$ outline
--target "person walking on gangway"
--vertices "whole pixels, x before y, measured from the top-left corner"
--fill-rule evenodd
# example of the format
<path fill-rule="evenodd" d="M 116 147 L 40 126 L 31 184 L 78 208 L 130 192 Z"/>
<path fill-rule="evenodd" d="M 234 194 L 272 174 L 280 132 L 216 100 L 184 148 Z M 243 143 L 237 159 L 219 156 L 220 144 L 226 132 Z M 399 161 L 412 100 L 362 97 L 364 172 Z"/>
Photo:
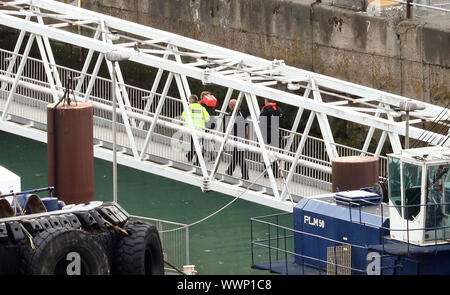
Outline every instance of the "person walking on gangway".
<path fill-rule="evenodd" d="M 210 115 L 204 107 L 198 103 L 198 99 L 197 95 L 191 95 L 189 98 L 189 107 L 194 127 L 199 130 L 205 133 L 206 122 L 210 120 Z M 198 156 L 196 153 L 192 135 L 191 134 L 191 138 L 190 151 L 185 155 L 190 163 L 196 155 L 197 156 L 194 165 L 199 166 Z M 186 111 L 182 111 L 182 116 L 185 122 L 185 127 L 189 127 L 187 120 L 187 116 Z M 203 147 L 202 149 L 202 155 L 203 153 Z"/>
<path fill-rule="evenodd" d="M 226 171 L 226 175 L 232 176 L 233 173 L 237 164 L 241 167 L 241 171 L 242 179 L 247 180 L 249 179 L 248 168 L 246 162 L 245 154 L 245 150 L 241 150 L 243 149 L 236 147 L 233 147 L 231 163 Z M 236 137 L 247 138 L 248 134 L 248 124 L 246 121 L 247 114 L 239 109 L 238 108 L 233 128 L 233 135 Z M 232 112 L 236 106 L 237 100 L 235 99 L 231 99 L 229 105 L 230 112 Z"/>
<path fill-rule="evenodd" d="M 279 129 L 283 123 L 283 113 L 280 107 L 274 102 L 266 98 L 265 100 L 265 104 L 261 110 L 260 117 L 261 129 L 266 144 L 277 148 L 280 146 L 279 135 Z M 275 177 L 280 177 L 280 172 L 276 163 L 276 161 L 273 161 L 271 166 Z M 268 177 L 267 171 L 265 172 L 264 177 Z M 264 135 L 264 129 L 267 132 Z"/>
<path fill-rule="evenodd" d="M 206 133 L 209 130 L 215 130 L 216 126 L 216 114 L 217 100 L 215 96 L 211 92 L 207 91 L 203 91 L 200 95 L 199 103 L 205 108 L 210 116 L 210 120 L 206 124 Z M 213 140 L 207 140 L 209 141 L 204 141 L 209 158 L 210 161 L 214 161 L 216 157 L 215 145 Z"/>

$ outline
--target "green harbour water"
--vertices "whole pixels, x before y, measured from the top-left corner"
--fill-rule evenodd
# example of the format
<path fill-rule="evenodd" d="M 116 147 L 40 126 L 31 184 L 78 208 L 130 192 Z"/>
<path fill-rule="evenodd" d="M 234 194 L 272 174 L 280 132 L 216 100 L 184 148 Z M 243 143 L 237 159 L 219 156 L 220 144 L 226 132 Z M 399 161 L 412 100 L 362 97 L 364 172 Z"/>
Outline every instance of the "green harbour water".
<path fill-rule="evenodd" d="M 228 275 L 269 274 L 269 272 L 251 269 L 251 242 L 250 217 L 279 213 L 280 211 L 239 199 L 223 211 L 189 229 L 190 243 L 190 263 L 195 265 L 199 275 Z M 118 194 L 119 204 L 131 214 L 144 216 L 176 222 L 190 224 L 199 220 L 218 210 L 231 201 L 233 197 L 213 192 L 203 193 L 199 188 L 179 182 L 119 165 L 118 170 Z M 45 144 L 4 132 L 0 132 L 0 165 L 12 171 L 21 177 L 22 191 L 47 186 L 47 149 Z M 95 200 L 112 201 L 112 163 L 95 158 L 94 164 L 95 174 Z"/>

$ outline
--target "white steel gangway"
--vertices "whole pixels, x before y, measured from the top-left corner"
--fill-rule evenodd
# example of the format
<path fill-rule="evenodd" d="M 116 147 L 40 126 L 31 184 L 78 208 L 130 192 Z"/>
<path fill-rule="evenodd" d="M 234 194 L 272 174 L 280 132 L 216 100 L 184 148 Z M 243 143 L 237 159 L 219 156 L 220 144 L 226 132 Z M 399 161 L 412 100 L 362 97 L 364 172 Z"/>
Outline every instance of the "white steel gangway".
<path fill-rule="evenodd" d="M 204 191 L 215 191 L 289 212 L 299 197 L 316 195 L 331 191 L 331 161 L 338 156 L 359 155 L 373 155 L 380 158 L 381 175 L 386 175 L 386 158 L 380 154 L 387 139 L 394 153 L 403 149 L 401 139 L 409 128 L 409 138 L 433 145 L 449 145 L 447 138 L 449 113 L 445 108 L 347 82 L 285 65 L 281 60 L 270 61 L 109 16 L 50 0 L 23 0 L 19 1 L 0 1 L 0 22 L 4 35 L 6 30 L 17 32 L 17 43 L 12 51 L 0 49 L 0 130 L 46 143 L 46 105 L 58 101 L 67 87 L 72 87 L 77 101 L 91 102 L 94 106 L 94 156 L 112 162 L 112 84 L 118 101 L 116 111 L 118 118 L 117 144 L 120 148 L 117 163 L 199 187 Z M 187 110 L 191 83 L 215 84 L 223 87 L 225 95 L 218 117 L 217 130 L 206 132 L 195 129 L 188 114 L 186 127 L 180 116 L 183 110 Z M 268 98 L 283 104 L 283 109 L 292 108 L 297 113 L 290 129 L 280 129 L 282 143 L 279 149 L 265 144 L 262 130 L 259 125 L 260 100 Z M 121 52 L 129 57 L 128 64 L 146 66 L 156 70 L 148 90 L 126 84 L 119 62 L 112 62 L 104 57 L 111 52 Z M 334 117 L 361 125 L 367 134 L 364 142 L 357 149 L 336 144 L 328 117 Z M 230 135 L 233 124 L 225 124 L 223 118 L 231 98 L 237 98 L 239 103 L 245 102 L 249 110 L 250 134 L 246 141 Z M 67 44 L 87 50 L 84 66 L 79 70 L 63 67 L 64 59 L 57 62 L 53 51 L 55 44 Z M 242 180 L 238 166 L 232 178 L 224 173 L 229 164 L 233 147 L 245 148 L 250 172 L 250 180 Z M 425 109 L 410 111 L 407 125 L 397 110 L 405 101 L 423 105 Z M 198 166 L 188 162 L 182 147 L 190 148 L 191 135 L 199 158 Z M 214 143 L 216 153 L 201 155 L 201 141 Z M 276 160 L 285 177 L 275 178 L 270 164 Z M 313 123 L 319 125 L 322 138 L 308 136 Z M 296 132 L 303 114 L 308 115 L 306 126 L 301 133 Z M 33 44 L 37 44 L 40 58 L 31 58 L 30 52 Z M 106 64 L 110 78 L 98 76 L 102 64 Z M 228 118 L 233 123 L 236 117 L 233 111 Z M 440 127 L 432 130 L 426 128 L 427 124 Z M 370 152 L 369 147 L 374 141 L 376 149 Z M 69 76 L 73 78 L 72 86 L 67 83 Z M 261 176 L 265 170 L 269 174 L 267 178 Z M 176 90 L 177 95 L 168 95 Z"/>

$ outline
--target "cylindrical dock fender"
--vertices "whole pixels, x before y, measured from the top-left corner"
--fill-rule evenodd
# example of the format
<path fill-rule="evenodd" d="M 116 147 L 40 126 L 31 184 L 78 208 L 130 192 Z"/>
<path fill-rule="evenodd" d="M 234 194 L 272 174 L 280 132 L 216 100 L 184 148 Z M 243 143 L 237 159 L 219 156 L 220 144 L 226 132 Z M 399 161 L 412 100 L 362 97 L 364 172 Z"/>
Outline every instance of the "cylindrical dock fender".
<path fill-rule="evenodd" d="M 368 156 L 348 156 L 346 157 L 341 157 L 335 158 L 332 162 L 332 188 L 333 192 L 351 190 L 357 190 L 366 187 L 371 187 L 379 182 L 379 158 Z"/>
<path fill-rule="evenodd" d="M 55 195 L 67 204 L 84 203 L 94 200 L 94 170 L 93 147 L 93 105 L 89 103 L 76 103 L 72 102 L 71 104 L 60 104 L 55 107 L 55 103 L 47 105 L 47 140 L 48 162 L 48 186 L 55 186 Z"/>

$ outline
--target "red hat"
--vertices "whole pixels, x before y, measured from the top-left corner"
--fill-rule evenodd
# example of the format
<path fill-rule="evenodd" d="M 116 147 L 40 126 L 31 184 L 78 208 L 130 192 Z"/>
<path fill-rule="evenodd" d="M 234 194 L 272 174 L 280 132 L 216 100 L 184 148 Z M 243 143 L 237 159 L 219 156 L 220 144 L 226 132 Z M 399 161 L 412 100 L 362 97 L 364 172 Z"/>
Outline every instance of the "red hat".
<path fill-rule="evenodd" d="M 217 99 L 211 94 L 207 94 L 209 95 L 204 95 L 201 100 L 200 103 L 204 103 L 206 106 L 211 107 L 215 107 L 217 104 Z"/>

